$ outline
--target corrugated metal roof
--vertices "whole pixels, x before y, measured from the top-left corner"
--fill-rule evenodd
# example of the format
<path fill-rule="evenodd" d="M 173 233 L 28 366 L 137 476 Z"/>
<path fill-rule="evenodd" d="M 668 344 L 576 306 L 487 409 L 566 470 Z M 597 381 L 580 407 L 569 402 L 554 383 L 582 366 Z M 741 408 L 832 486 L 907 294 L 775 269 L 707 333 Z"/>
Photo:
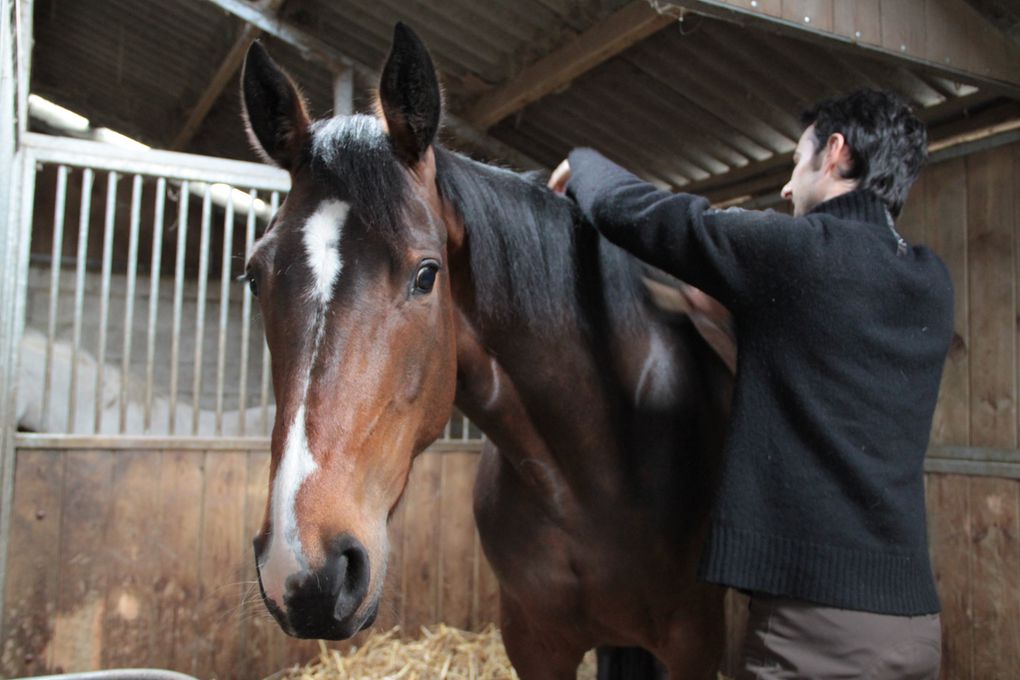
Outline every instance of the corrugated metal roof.
<path fill-rule="evenodd" d="M 942 116 L 963 114 L 947 104 L 964 100 L 971 109 L 995 98 L 912 66 L 900 65 L 698 15 L 688 15 L 682 23 L 673 23 L 494 125 L 487 134 L 551 168 L 575 145 L 592 145 L 661 186 L 699 188 L 775 166 L 789 156 L 800 133 L 799 112 L 819 99 L 855 87 L 892 88 L 920 108 Z M 155 146 L 166 146 L 174 139 L 245 25 L 209 0 L 36 0 L 33 91 L 93 120 Z M 395 21 L 409 23 L 426 42 L 443 77 L 449 110 L 458 115 L 532 63 L 627 5 L 629 0 L 445 0 L 286 0 L 278 14 L 281 20 L 372 70 L 386 58 Z M 214 155 L 253 159 L 239 121 L 237 77 L 222 92 L 186 150 Z M 263 37 L 272 55 L 300 84 L 316 116 L 331 114 L 333 77 L 329 69 L 280 40 Z M 356 80 L 355 106 L 367 111 L 375 83 Z"/>

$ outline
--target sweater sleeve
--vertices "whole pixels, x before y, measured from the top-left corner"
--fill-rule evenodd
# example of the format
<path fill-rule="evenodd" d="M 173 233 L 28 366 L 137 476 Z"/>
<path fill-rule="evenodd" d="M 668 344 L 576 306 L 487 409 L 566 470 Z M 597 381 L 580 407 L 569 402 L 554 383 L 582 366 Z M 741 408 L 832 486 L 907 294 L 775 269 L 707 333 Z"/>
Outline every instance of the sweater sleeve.
<path fill-rule="evenodd" d="M 591 149 L 575 149 L 568 158 L 573 174 L 566 191 L 577 203 L 585 217 L 609 240 L 642 260 L 702 289 L 731 308 L 750 298 L 767 276 L 779 276 L 798 250 L 805 248 L 804 238 L 809 227 L 805 221 L 770 211 L 713 210 L 705 198 L 689 194 L 662 191 L 621 168 Z"/>

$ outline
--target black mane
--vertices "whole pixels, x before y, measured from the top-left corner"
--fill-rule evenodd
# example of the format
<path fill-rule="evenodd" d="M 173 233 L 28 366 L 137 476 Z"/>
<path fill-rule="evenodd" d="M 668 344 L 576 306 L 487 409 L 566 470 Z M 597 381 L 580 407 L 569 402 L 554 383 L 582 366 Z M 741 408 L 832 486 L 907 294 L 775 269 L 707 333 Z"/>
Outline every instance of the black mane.
<path fill-rule="evenodd" d="M 553 330 L 584 318 L 580 307 L 589 304 L 599 305 L 617 330 L 635 328 L 644 314 L 641 302 L 646 293 L 640 280 L 641 263 L 601 237 L 582 218 L 574 202 L 553 193 L 531 173 L 521 174 L 478 162 L 436 146 L 437 183 L 440 194 L 454 206 L 466 225 L 472 270 L 479 310 L 489 320 L 498 323 L 512 321 Z"/>
<path fill-rule="evenodd" d="M 471 267 L 479 310 L 486 321 L 502 324 L 515 323 L 550 332 L 592 317 L 594 313 L 617 330 L 637 327 L 644 314 L 641 302 L 645 293 L 640 280 L 640 264 L 604 239 L 583 221 L 575 203 L 551 192 L 534 173 L 520 174 L 469 159 L 436 145 L 438 192 L 458 211 L 467 228 Z M 382 125 L 373 116 L 355 115 L 319 121 L 313 125 L 310 161 L 316 174 L 354 205 L 372 227 L 398 239 L 409 191 L 407 177 Z"/>

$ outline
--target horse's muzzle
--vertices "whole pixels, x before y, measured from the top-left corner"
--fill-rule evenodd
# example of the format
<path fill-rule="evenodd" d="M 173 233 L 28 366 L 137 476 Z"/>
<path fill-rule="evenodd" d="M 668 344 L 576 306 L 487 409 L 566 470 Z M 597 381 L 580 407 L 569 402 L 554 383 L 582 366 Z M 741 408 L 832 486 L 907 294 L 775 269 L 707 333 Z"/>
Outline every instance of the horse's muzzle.
<path fill-rule="evenodd" d="M 369 611 L 358 616 L 358 611 L 364 601 L 370 580 L 368 553 L 357 539 L 349 534 L 343 534 L 333 541 L 325 563 L 317 570 L 304 570 L 287 577 L 283 608 L 266 596 L 259 573 L 259 586 L 266 606 L 286 633 L 298 638 L 341 640 L 349 638 L 374 622 L 379 603 L 374 603 Z M 257 565 L 260 542 L 257 538 L 255 542 Z"/>

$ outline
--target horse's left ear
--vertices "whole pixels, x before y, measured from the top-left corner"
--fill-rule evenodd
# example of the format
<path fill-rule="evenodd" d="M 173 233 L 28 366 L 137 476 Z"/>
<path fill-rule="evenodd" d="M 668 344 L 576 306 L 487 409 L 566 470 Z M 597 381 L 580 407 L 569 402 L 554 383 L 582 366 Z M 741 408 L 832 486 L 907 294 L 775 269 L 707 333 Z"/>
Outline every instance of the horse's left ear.
<path fill-rule="evenodd" d="M 394 148 L 402 160 L 410 166 L 416 165 L 433 141 L 438 129 L 442 106 L 441 94 L 435 69 L 429 53 L 417 35 L 403 23 L 398 22 L 395 27 L 392 48 L 382 72 L 379 93 L 379 101 Z"/>

